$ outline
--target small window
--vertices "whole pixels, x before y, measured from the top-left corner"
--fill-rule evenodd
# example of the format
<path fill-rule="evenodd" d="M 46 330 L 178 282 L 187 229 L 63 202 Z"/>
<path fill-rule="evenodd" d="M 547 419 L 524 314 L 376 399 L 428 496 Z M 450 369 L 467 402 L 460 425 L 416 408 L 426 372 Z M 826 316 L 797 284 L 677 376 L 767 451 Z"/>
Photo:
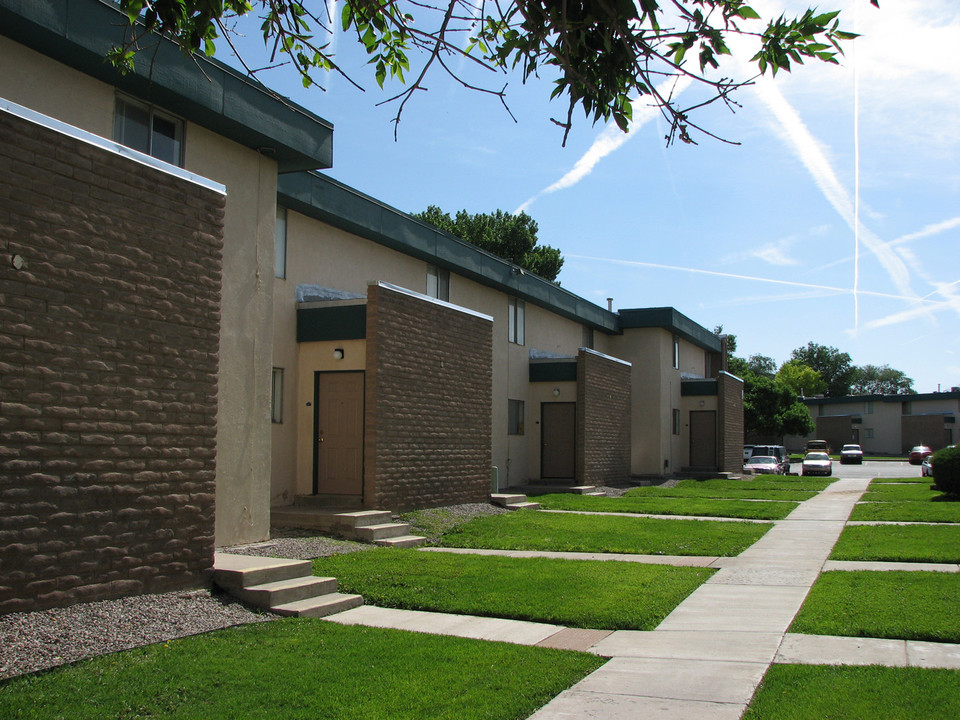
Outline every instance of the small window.
<path fill-rule="evenodd" d="M 514 298 L 510 298 L 508 312 L 508 341 L 520 345 L 525 345 L 525 335 L 524 330 L 525 322 L 524 318 L 525 310 L 525 305 L 524 301 Z"/>
<path fill-rule="evenodd" d="M 872 401 L 866 401 L 864 404 L 864 414 L 873 414 L 874 410 L 874 405 Z"/>
<path fill-rule="evenodd" d="M 275 228 L 275 278 L 286 279 L 287 247 L 287 212 L 286 208 L 278 206 Z"/>
<path fill-rule="evenodd" d="M 674 335 L 673 338 L 673 354 L 672 358 L 673 368 L 679 369 L 680 365 L 680 341 L 678 336 Z"/>
<path fill-rule="evenodd" d="M 587 326 L 583 326 L 582 331 L 582 347 L 590 349 L 594 349 L 594 329 Z"/>
<path fill-rule="evenodd" d="M 114 139 L 121 144 L 171 164 L 182 167 L 183 121 L 150 106 L 118 97 L 116 101 Z"/>
<path fill-rule="evenodd" d="M 901 402 L 902 415 L 912 415 L 912 402 L 908 401 Z"/>
<path fill-rule="evenodd" d="M 679 409 L 672 409 L 672 424 L 673 428 L 672 431 L 673 435 L 680 435 L 681 431 L 680 427 L 681 423 L 681 414 Z"/>
<path fill-rule="evenodd" d="M 508 402 L 508 435 L 524 435 L 524 401 L 511 399 Z"/>
<path fill-rule="evenodd" d="M 444 301 L 449 301 L 449 284 L 450 280 L 449 271 L 428 263 L 427 267 L 426 290 L 426 294 L 431 297 Z"/>
<path fill-rule="evenodd" d="M 272 373 L 271 413 L 271 418 L 273 423 L 282 423 L 283 401 L 283 376 L 284 372 L 283 368 L 273 368 Z"/>
<path fill-rule="evenodd" d="M 874 439 L 874 429 L 872 428 L 865 428 L 863 429 L 864 439 Z"/>

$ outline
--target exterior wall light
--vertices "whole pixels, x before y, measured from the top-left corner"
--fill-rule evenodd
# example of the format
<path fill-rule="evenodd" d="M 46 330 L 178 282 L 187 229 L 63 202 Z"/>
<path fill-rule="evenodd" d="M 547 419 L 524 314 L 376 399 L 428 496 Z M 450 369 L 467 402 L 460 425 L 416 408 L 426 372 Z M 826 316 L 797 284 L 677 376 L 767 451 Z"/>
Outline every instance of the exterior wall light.
<path fill-rule="evenodd" d="M 341 348 L 335 348 L 333 352 L 333 356 L 335 360 L 342 360 L 344 357 L 344 350 Z"/>
<path fill-rule="evenodd" d="M 560 393 L 560 389 L 558 388 L 554 388 L 553 393 L 553 394 L 555 397 L 559 397 Z"/>

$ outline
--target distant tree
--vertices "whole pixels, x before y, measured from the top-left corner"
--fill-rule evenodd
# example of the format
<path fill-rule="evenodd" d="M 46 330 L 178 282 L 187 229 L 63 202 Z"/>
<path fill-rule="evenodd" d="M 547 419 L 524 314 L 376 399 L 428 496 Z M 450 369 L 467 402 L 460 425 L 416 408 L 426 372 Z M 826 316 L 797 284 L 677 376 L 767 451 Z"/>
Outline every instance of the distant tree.
<path fill-rule="evenodd" d="M 824 346 L 810 341 L 805 347 L 798 348 L 792 351 L 791 358 L 817 371 L 826 383 L 825 395 L 832 397 L 849 395 L 856 370 L 852 364 L 849 354 L 840 351 L 836 348 Z"/>
<path fill-rule="evenodd" d="M 759 354 L 753 354 L 747 360 L 747 367 L 752 374 L 772 379 L 774 378 L 777 370 L 776 362 L 770 357 Z"/>
<path fill-rule="evenodd" d="M 458 211 L 455 217 L 431 204 L 425 211 L 412 214 L 417 218 L 499 257 L 503 258 L 549 281 L 556 281 L 564 261 L 559 250 L 551 246 L 538 244 L 538 224 L 524 212 L 513 214 L 500 210 L 489 213 L 470 214 L 465 210 Z"/>
<path fill-rule="evenodd" d="M 782 437 L 786 435 L 805 435 L 815 430 L 815 425 L 805 405 L 798 400 L 796 395 L 789 387 L 778 381 L 761 375 L 749 374 L 744 379 L 744 428 L 747 435 L 760 435 Z"/>
<path fill-rule="evenodd" d="M 790 388 L 794 394 L 801 397 L 819 395 L 823 393 L 828 386 L 817 371 L 797 360 L 789 360 L 782 365 L 776 375 L 776 380 Z"/>
<path fill-rule="evenodd" d="M 877 366 L 868 364 L 860 367 L 856 367 L 851 385 L 851 393 L 856 394 L 910 394 L 914 393 L 913 383 L 912 379 L 906 376 L 904 372 L 892 368 L 888 365 Z"/>
<path fill-rule="evenodd" d="M 714 334 L 719 337 L 726 337 L 726 345 L 727 353 L 731 356 L 736 351 L 737 345 L 737 336 L 729 333 L 724 333 L 723 329 L 723 325 L 719 325 L 714 328 Z"/>

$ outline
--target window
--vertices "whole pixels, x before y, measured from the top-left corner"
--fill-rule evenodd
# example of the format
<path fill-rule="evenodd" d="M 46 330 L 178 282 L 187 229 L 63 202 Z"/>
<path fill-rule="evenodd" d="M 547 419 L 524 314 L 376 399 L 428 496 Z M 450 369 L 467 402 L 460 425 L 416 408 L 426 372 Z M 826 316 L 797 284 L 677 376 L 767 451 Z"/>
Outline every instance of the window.
<path fill-rule="evenodd" d="M 673 368 L 679 369 L 680 365 L 680 341 L 678 336 L 674 335 L 673 338 L 673 355 L 672 360 Z"/>
<path fill-rule="evenodd" d="M 874 439 L 874 429 L 872 428 L 865 428 L 863 429 L 864 439 Z"/>
<path fill-rule="evenodd" d="M 590 349 L 594 349 L 594 332 L 593 328 L 587 326 L 583 326 L 582 331 L 582 347 Z"/>
<path fill-rule="evenodd" d="M 282 423 L 283 397 L 283 368 L 273 368 L 272 374 L 271 411 L 271 418 L 273 423 Z"/>
<path fill-rule="evenodd" d="M 449 301 L 449 271 L 428 263 L 427 267 L 426 290 L 426 294 L 431 297 L 444 301 Z"/>
<path fill-rule="evenodd" d="M 673 409 L 672 412 L 673 435 L 680 435 L 681 414 L 679 409 Z"/>
<path fill-rule="evenodd" d="M 902 415 L 912 415 L 912 402 L 908 401 L 901 402 L 901 407 Z"/>
<path fill-rule="evenodd" d="M 873 414 L 874 410 L 874 405 L 872 401 L 866 401 L 864 404 L 864 414 Z"/>
<path fill-rule="evenodd" d="M 511 399 L 508 402 L 508 435 L 524 435 L 524 401 Z"/>
<path fill-rule="evenodd" d="M 510 298 L 508 312 L 508 341 L 520 345 L 524 345 L 525 341 L 524 332 L 524 317 L 525 305 L 524 301 L 514 298 Z"/>
<path fill-rule="evenodd" d="M 114 136 L 117 142 L 133 149 L 174 165 L 182 166 L 183 122 L 153 107 L 118 97 L 116 103 Z"/>
<path fill-rule="evenodd" d="M 275 228 L 275 278 L 286 279 L 287 244 L 287 212 L 286 208 L 278 206 Z"/>

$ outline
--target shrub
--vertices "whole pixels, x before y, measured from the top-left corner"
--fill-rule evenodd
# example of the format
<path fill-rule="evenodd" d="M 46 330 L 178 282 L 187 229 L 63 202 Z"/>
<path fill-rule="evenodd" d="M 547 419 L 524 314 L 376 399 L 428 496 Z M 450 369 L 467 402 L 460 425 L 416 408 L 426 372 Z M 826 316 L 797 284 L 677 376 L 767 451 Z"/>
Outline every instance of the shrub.
<path fill-rule="evenodd" d="M 951 446 L 940 450 L 933 454 L 931 461 L 931 467 L 933 474 L 935 488 L 945 493 L 960 496 L 960 446 Z"/>

